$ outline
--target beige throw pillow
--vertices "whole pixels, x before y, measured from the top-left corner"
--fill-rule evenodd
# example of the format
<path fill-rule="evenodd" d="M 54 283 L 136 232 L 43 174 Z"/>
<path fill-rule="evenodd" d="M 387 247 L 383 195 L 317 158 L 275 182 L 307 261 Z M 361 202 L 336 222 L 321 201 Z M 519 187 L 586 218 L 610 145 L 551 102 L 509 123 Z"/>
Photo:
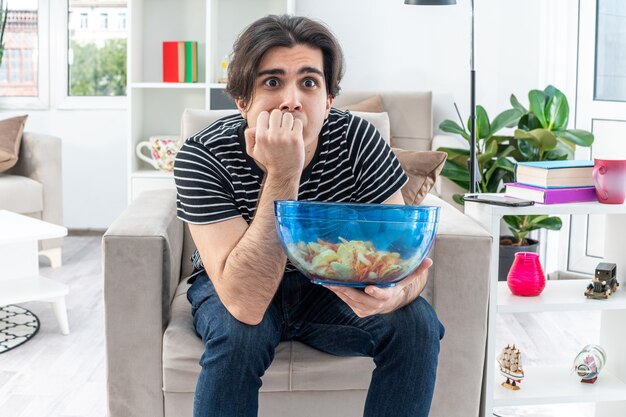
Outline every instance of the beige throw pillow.
<path fill-rule="evenodd" d="M 362 101 L 357 103 L 344 106 L 338 107 L 339 110 L 346 110 L 363 112 L 376 113 L 384 112 L 385 111 L 383 106 L 381 97 L 377 95 L 366 99 Z"/>
<path fill-rule="evenodd" d="M 406 205 L 419 205 L 433 186 L 437 176 L 443 168 L 447 155 L 445 152 L 431 151 L 414 151 L 392 148 L 394 152 L 409 180 L 401 190 Z"/>
<path fill-rule="evenodd" d="M 19 150 L 22 136 L 25 123 L 28 116 L 24 115 L 0 121 L 0 172 L 4 172 L 13 167 L 17 162 L 19 154 Z"/>
<path fill-rule="evenodd" d="M 385 142 L 389 145 L 390 141 L 390 121 L 387 112 L 375 113 L 354 111 L 350 111 L 350 113 L 367 121 L 375 127 L 379 132 L 383 138 Z"/>

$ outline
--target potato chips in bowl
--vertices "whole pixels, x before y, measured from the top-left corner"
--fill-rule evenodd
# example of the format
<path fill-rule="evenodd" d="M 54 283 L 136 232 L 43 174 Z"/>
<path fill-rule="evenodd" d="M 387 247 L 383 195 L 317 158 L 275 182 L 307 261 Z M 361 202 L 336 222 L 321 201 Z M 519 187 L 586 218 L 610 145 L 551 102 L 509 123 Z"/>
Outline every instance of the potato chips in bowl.
<path fill-rule="evenodd" d="M 333 203 L 298 201 L 275 201 L 275 211 L 278 234 L 283 248 L 292 264 L 312 281 L 319 284 L 340 285 L 355 287 L 374 285 L 381 287 L 393 286 L 416 269 L 428 253 L 434 241 L 438 222 L 439 208 L 430 206 L 412 206 L 352 203 Z"/>

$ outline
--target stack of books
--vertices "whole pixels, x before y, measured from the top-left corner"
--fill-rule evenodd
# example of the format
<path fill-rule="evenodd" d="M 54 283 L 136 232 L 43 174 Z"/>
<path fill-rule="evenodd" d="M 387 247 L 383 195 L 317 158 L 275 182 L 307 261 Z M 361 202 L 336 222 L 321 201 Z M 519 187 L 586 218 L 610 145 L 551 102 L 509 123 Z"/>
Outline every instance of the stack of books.
<path fill-rule="evenodd" d="M 543 204 L 552 204 L 593 201 L 597 200 L 592 174 L 593 168 L 593 161 L 583 160 L 564 160 L 556 161 L 521 162 L 516 164 L 515 173 L 516 183 L 506 183 L 505 195 L 534 201 Z"/>
<path fill-rule="evenodd" d="M 165 41 L 163 44 L 163 82 L 198 82 L 197 65 L 197 42 L 193 41 Z"/>

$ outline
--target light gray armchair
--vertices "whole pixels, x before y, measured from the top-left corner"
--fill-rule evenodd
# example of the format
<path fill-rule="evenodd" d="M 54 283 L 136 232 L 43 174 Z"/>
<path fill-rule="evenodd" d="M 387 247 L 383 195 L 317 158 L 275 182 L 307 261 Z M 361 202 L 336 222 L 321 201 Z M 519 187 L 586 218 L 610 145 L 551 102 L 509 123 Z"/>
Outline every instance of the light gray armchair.
<path fill-rule="evenodd" d="M 183 278 L 190 273 L 190 256 L 195 248 L 187 227 L 176 216 L 174 190 L 157 190 L 142 193 L 110 227 L 103 238 L 104 281 L 108 406 L 109 417 L 187 417 L 192 415 L 193 395 L 200 368 L 198 363 L 203 347 L 193 328 L 190 306 L 186 298 L 187 284 Z M 442 343 L 431 417 L 478 417 L 486 346 L 489 260 L 492 239 L 478 224 L 434 195 L 428 195 L 422 204 L 441 206 L 440 226 L 431 255 L 434 261 L 424 295 L 431 303 L 447 331 Z M 274 361 L 264 376 L 261 390 L 259 415 L 263 417 L 314 417 L 321 416 L 354 417 L 361 416 L 373 365 L 371 358 L 330 356 L 297 342 L 283 342 L 278 347 Z M 406 105 L 420 106 L 430 111 L 430 94 L 388 93 L 382 97 L 386 109 L 404 109 L 398 114 L 390 114 L 392 138 L 395 133 L 408 143 L 419 128 L 413 125 L 418 118 L 433 124 L 429 116 L 410 117 Z M 183 132 L 194 124 L 200 125 L 223 113 L 187 112 L 183 118 Z"/>
<path fill-rule="evenodd" d="M 18 160 L 15 166 L 0 175 L 0 208 L 42 220 L 59 225 L 63 225 L 62 194 L 62 144 L 60 138 L 40 133 L 24 132 L 21 143 Z M 43 240 L 39 242 L 40 254 L 49 257 L 52 267 L 61 266 L 61 254 L 63 238 Z"/>

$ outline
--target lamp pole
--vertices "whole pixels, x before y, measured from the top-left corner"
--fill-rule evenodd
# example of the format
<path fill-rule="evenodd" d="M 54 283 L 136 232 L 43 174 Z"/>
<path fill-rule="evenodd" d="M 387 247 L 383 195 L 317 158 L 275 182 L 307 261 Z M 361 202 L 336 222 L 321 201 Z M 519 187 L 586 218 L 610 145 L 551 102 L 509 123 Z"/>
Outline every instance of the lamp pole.
<path fill-rule="evenodd" d="M 477 179 L 478 168 L 476 146 L 476 96 L 476 80 L 474 56 L 474 0 L 470 0 L 471 6 L 471 32 L 470 65 L 470 115 L 470 157 L 468 163 L 468 168 L 470 180 L 469 189 L 470 194 L 477 192 L 477 187 L 478 177 Z"/>

